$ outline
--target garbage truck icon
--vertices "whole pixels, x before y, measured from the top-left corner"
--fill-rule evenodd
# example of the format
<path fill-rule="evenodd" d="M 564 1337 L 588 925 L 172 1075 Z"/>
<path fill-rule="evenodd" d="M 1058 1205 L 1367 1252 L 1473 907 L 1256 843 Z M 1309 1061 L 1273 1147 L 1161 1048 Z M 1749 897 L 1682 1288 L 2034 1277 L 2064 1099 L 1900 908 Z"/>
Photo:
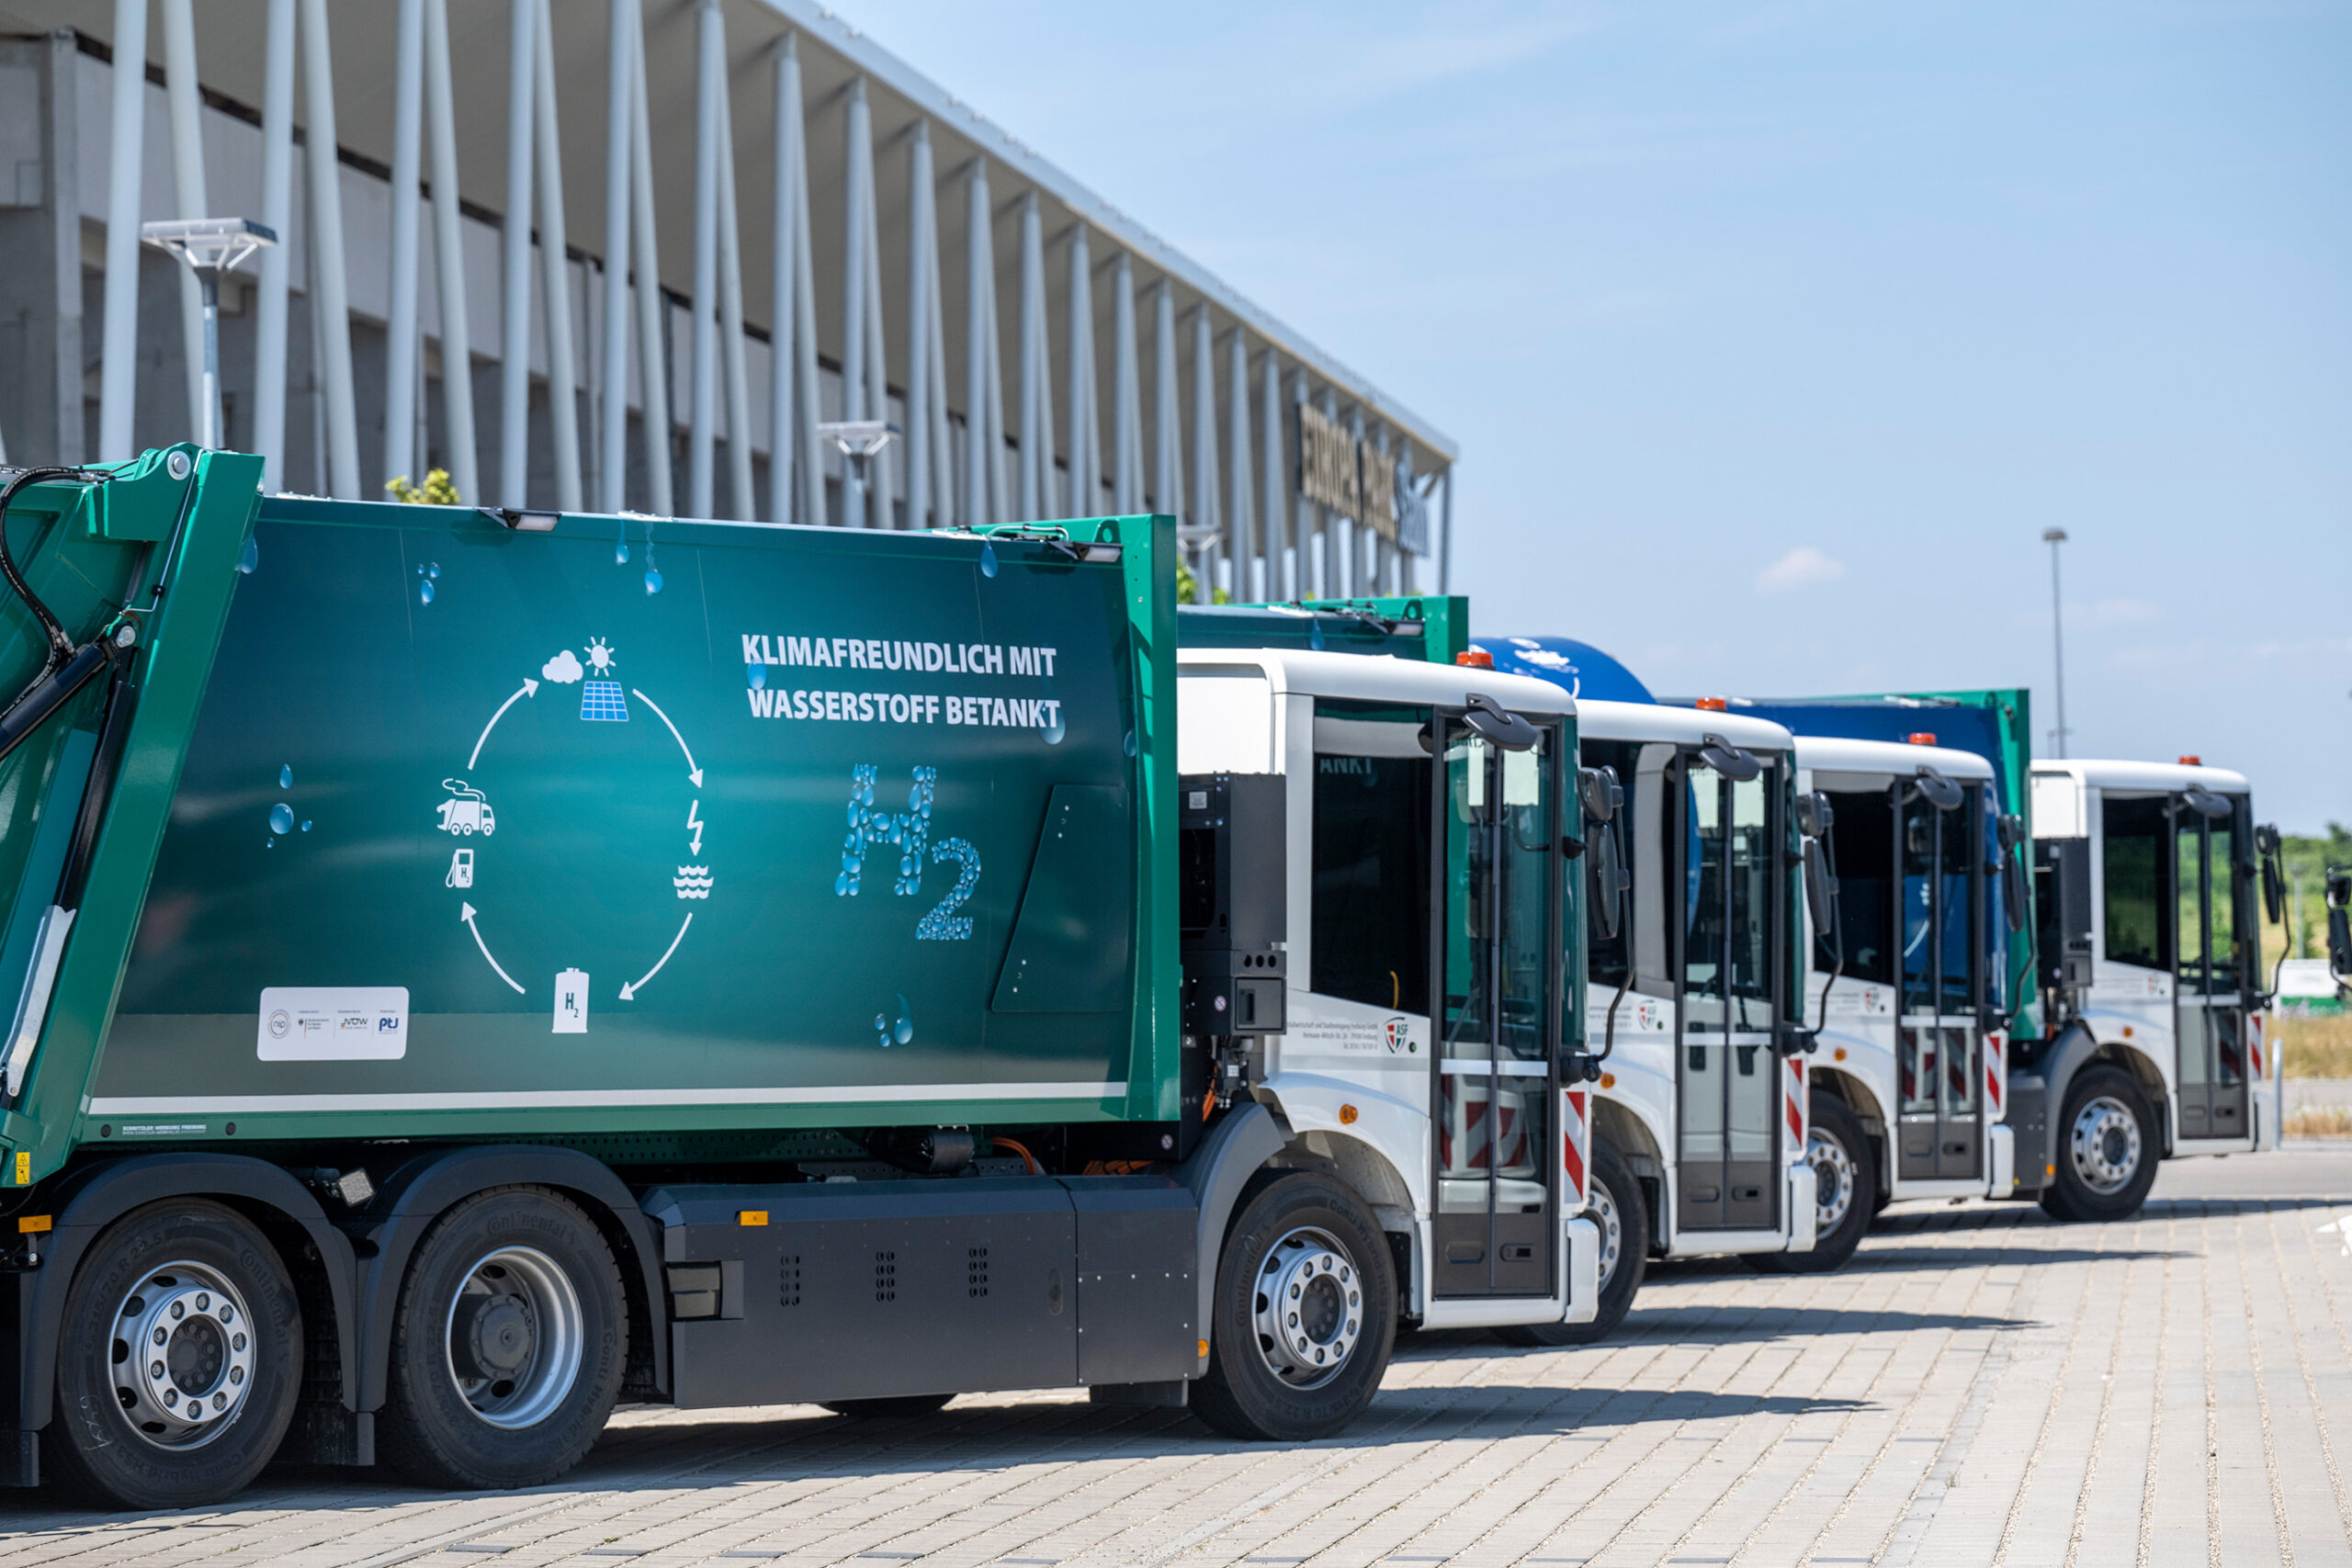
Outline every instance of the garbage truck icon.
<path fill-rule="evenodd" d="M 478 831 L 486 837 L 494 833 L 495 820 L 494 812 L 481 792 L 460 779 L 444 779 L 442 787 L 452 792 L 451 797 L 438 805 L 439 829 L 458 836 L 467 836 Z"/>

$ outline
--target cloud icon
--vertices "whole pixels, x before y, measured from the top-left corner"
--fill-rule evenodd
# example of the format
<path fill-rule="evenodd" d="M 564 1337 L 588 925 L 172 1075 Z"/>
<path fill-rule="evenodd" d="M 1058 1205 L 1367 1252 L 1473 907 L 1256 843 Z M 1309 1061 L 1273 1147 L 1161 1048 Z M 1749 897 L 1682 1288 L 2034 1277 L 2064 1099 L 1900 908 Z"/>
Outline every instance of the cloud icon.
<path fill-rule="evenodd" d="M 542 677 L 552 683 L 568 684 L 580 681 L 584 673 L 582 665 L 571 649 L 567 649 L 560 651 L 542 666 Z"/>

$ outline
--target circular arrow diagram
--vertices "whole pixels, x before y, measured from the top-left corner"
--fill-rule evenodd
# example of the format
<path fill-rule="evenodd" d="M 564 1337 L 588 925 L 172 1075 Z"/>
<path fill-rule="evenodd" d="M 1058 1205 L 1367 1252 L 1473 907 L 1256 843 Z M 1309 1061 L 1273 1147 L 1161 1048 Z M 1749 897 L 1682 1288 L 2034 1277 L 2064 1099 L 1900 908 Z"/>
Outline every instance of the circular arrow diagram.
<path fill-rule="evenodd" d="M 444 807 L 444 827 L 454 832 L 451 822 L 464 822 L 464 831 L 479 831 L 486 837 L 493 830 L 492 811 L 478 791 L 459 791 L 463 798 Z M 541 682 L 527 678 L 496 707 L 474 743 L 466 766 L 469 774 L 477 767 L 486 744 L 502 718 L 519 701 L 535 697 Z M 528 995 L 526 987 L 506 971 L 492 953 L 478 925 L 479 910 L 469 901 L 461 901 L 459 919 L 467 926 L 483 957 L 499 978 L 518 995 Z M 694 919 L 690 910 L 659 959 L 639 977 L 618 987 L 618 999 L 630 1002 L 663 969 L 676 953 Z M 687 764 L 687 778 L 699 790 L 706 777 L 674 721 L 642 691 L 631 686 L 630 694 L 655 714 L 676 742 Z M 673 880 L 681 897 L 707 897 L 710 883 L 708 873 L 700 866 L 680 868 L 682 874 L 691 870 L 694 876 Z M 689 853 L 699 857 L 704 829 L 697 800 L 691 805 L 685 821 L 691 835 Z M 462 881 L 452 880 L 450 886 L 471 886 L 472 874 L 469 859 Z"/>

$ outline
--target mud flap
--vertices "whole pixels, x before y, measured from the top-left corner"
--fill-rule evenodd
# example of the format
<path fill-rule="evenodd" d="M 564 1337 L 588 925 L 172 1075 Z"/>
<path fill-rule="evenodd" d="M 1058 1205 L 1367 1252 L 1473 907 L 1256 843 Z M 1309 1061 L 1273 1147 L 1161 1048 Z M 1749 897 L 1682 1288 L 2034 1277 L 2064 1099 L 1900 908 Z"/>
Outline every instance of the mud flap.
<path fill-rule="evenodd" d="M 1563 1229 L 1566 1309 L 1563 1321 L 1573 1324 L 1591 1323 L 1598 1316 L 1600 1235 L 1598 1224 L 1589 1217 L 1578 1215 L 1564 1221 Z"/>
<path fill-rule="evenodd" d="M 1809 1252 L 1814 1249 L 1817 1217 L 1816 1174 L 1810 1162 L 1794 1164 L 1788 1168 L 1789 1241 L 1786 1250 L 1792 1253 Z"/>
<path fill-rule="evenodd" d="M 1987 1197 L 1997 1200 L 2008 1199 L 2015 1194 L 2015 1136 L 2012 1129 L 2007 1123 L 1996 1122 L 1986 1128 L 1989 1171 L 1986 1190 Z"/>

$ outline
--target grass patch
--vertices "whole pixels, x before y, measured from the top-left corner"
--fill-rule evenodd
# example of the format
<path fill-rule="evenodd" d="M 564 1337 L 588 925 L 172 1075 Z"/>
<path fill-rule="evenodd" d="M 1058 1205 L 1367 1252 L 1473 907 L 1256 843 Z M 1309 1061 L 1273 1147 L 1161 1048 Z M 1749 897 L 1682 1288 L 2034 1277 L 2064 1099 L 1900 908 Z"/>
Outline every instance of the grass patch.
<path fill-rule="evenodd" d="M 2352 1138 L 2352 1107 L 2331 1105 L 2305 1106 L 2288 1114 L 2283 1124 L 2286 1137 L 2322 1138 Z"/>
<path fill-rule="evenodd" d="M 2283 1046 L 2283 1073 L 2289 1077 L 2352 1078 L 2352 1014 L 2325 1017 L 2277 1017 L 2271 1024 Z"/>

